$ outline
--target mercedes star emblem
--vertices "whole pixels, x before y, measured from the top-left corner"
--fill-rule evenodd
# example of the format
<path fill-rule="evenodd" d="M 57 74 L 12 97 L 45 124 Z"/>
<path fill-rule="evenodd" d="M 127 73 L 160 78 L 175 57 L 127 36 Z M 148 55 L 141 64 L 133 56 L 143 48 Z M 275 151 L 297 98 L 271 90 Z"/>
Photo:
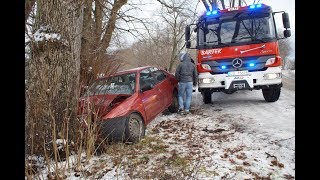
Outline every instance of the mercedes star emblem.
<path fill-rule="evenodd" d="M 240 58 L 235 58 L 232 62 L 232 66 L 235 68 L 240 68 L 242 66 L 243 62 Z"/>

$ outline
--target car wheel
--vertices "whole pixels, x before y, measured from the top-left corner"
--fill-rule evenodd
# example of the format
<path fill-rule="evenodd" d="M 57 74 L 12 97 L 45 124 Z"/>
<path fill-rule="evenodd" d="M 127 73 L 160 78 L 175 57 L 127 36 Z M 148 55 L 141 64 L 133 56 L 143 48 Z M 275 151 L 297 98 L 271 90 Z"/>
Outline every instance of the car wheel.
<path fill-rule="evenodd" d="M 281 91 L 281 87 L 269 87 L 271 88 L 262 89 L 262 91 L 265 101 L 270 102 L 274 102 L 278 100 L 280 96 Z"/>
<path fill-rule="evenodd" d="M 145 135 L 145 127 L 142 119 L 140 115 L 136 113 L 131 113 L 133 114 L 130 114 L 127 120 L 127 129 L 126 133 L 127 139 L 129 142 L 135 142 L 133 143 L 140 141 Z"/>
<path fill-rule="evenodd" d="M 203 101 L 206 105 L 207 104 L 211 103 L 212 99 L 211 95 L 213 94 L 209 91 L 207 90 L 205 91 L 204 91 L 202 95 L 203 97 Z"/>
<path fill-rule="evenodd" d="M 168 108 L 169 112 L 174 113 L 178 112 L 179 106 L 178 101 L 178 97 L 176 93 L 175 92 L 173 96 L 175 97 L 172 98 L 172 102 L 170 106 Z"/>

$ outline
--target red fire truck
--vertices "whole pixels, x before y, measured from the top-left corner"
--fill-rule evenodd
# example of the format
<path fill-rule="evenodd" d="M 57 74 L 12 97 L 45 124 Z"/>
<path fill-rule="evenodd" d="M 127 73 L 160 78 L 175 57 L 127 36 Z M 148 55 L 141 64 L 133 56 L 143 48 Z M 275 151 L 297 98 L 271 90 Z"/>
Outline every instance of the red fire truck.
<path fill-rule="evenodd" d="M 190 31 L 192 26 L 195 26 L 194 31 L 197 35 L 196 46 L 192 48 L 197 49 L 197 69 L 199 74 L 198 89 L 202 94 L 204 103 L 212 103 L 212 92 L 223 92 L 230 94 L 238 90 L 262 90 L 263 98 L 268 102 L 274 102 L 278 100 L 280 95 L 282 85 L 281 76 L 281 58 L 279 55 L 278 40 L 290 37 L 291 34 L 288 13 L 283 11 L 273 12 L 271 7 L 265 4 L 253 4 L 248 6 L 235 7 L 219 10 L 217 7 L 212 10 L 207 9 L 205 13 L 201 15 L 196 24 L 190 24 L 185 28 L 186 47 L 191 49 Z M 284 29 L 283 33 L 283 37 L 279 37 L 275 20 L 275 14 L 282 13 L 282 20 Z"/>

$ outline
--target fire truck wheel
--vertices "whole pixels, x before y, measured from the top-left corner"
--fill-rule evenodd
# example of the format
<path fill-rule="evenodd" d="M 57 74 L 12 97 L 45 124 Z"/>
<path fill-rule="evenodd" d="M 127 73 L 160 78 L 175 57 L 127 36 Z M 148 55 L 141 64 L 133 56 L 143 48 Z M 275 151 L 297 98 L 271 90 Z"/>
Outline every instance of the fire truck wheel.
<path fill-rule="evenodd" d="M 208 90 L 204 91 L 202 95 L 203 97 L 203 101 L 206 105 L 207 104 L 211 103 L 212 99 L 211 94 L 213 94 L 209 91 Z"/>
<path fill-rule="evenodd" d="M 126 135 L 129 142 L 133 142 L 134 143 L 140 141 L 145 135 L 145 127 L 142 119 L 140 115 L 136 113 L 131 113 L 133 114 L 130 114 L 127 120 L 127 127 Z"/>
<path fill-rule="evenodd" d="M 280 96 L 281 88 L 282 87 L 272 87 L 268 88 L 262 89 L 262 91 L 265 101 L 270 102 L 274 102 L 278 100 Z"/>

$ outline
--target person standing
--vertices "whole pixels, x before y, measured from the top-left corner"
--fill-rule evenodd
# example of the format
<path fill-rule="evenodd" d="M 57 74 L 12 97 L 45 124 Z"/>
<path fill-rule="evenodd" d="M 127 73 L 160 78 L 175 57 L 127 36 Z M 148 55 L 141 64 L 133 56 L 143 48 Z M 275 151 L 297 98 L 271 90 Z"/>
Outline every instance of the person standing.
<path fill-rule="evenodd" d="M 193 86 L 196 86 L 197 80 L 197 73 L 196 69 L 195 64 L 191 62 L 192 59 L 189 53 L 180 53 L 179 55 L 180 63 L 177 67 L 176 69 L 175 76 L 179 83 L 178 84 L 178 96 L 179 110 L 178 112 L 182 114 L 189 114 L 190 112 L 190 106 L 192 98 L 192 97 Z M 184 101 L 184 96 L 186 97 Z"/>

